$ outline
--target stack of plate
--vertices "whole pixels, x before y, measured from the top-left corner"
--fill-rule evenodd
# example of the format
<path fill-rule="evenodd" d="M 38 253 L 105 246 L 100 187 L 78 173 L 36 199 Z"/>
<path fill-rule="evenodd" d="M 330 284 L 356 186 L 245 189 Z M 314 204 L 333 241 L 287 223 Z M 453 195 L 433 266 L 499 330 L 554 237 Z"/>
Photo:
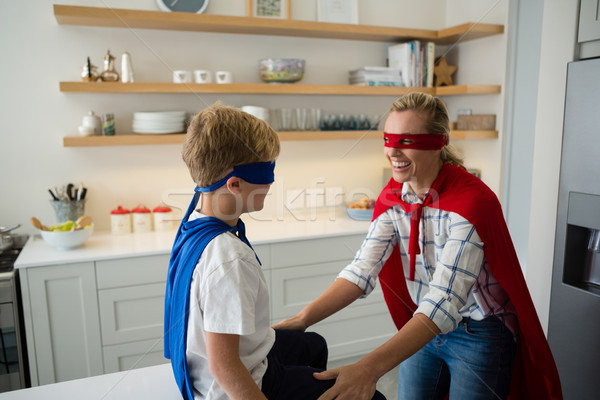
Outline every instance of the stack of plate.
<path fill-rule="evenodd" d="M 133 132 L 144 134 L 159 134 L 180 133 L 185 131 L 185 125 L 186 111 L 170 111 L 168 112 L 138 112 L 134 113 L 133 126 Z"/>

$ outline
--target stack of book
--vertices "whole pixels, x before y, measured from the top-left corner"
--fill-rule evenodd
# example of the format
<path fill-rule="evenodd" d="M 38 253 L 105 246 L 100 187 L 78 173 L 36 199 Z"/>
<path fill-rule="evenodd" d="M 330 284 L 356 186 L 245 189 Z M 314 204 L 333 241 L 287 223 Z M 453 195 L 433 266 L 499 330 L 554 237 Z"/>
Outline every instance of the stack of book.
<path fill-rule="evenodd" d="M 385 67 L 370 67 L 366 66 L 349 72 L 349 83 L 352 85 L 377 86 L 404 86 L 404 81 L 400 69 Z"/>
<path fill-rule="evenodd" d="M 419 87 L 433 87 L 434 80 L 435 50 L 435 44 L 432 42 L 422 43 L 417 40 L 394 45 L 388 47 L 388 64 L 390 68 L 397 69 L 401 71 L 404 86 Z"/>

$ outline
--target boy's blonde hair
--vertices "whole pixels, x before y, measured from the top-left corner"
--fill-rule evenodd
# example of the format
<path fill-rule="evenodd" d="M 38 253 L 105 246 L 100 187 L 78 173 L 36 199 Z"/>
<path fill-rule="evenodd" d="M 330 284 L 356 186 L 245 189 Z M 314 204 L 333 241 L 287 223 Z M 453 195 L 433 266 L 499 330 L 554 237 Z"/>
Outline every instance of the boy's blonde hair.
<path fill-rule="evenodd" d="M 199 187 L 206 187 L 216 182 L 235 166 L 250 163 L 268 161 L 274 161 L 280 153 L 280 143 L 277 134 L 266 122 L 240 110 L 216 103 L 198 113 L 188 128 L 183 146 L 182 157 L 188 168 L 192 178 Z"/>
<path fill-rule="evenodd" d="M 448 110 L 444 103 L 438 98 L 431 95 L 419 92 L 412 92 L 397 99 L 393 104 L 390 111 L 402 111 L 413 110 L 419 112 L 425 117 L 427 133 L 436 134 L 445 134 L 447 137 L 447 143 L 442 149 L 440 156 L 443 162 L 447 162 L 464 168 L 463 159 L 455 148 L 449 144 L 450 134 L 450 123 Z"/>

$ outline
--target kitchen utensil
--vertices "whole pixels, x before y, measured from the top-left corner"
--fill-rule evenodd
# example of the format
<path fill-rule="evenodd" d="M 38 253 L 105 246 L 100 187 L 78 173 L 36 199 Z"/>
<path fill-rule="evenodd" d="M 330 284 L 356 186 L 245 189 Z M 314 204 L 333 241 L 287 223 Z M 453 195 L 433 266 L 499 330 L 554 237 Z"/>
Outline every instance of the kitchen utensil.
<path fill-rule="evenodd" d="M 20 224 L 18 224 L 9 228 L 4 227 L 0 227 L 0 234 L 10 233 L 9 232 L 20 227 Z"/>
<path fill-rule="evenodd" d="M 83 229 L 87 226 L 92 224 L 93 222 L 93 218 L 87 215 L 83 216 L 79 217 L 76 222 L 74 229 L 77 230 Z"/>
<path fill-rule="evenodd" d="M 13 240 L 11 235 L 9 234 L 0 234 L 0 252 L 2 252 L 6 250 L 8 250 L 13 247 Z"/>
<path fill-rule="evenodd" d="M 94 226 L 92 225 L 87 228 L 78 230 L 68 231 L 49 231 L 41 230 L 40 233 L 43 239 L 53 247 L 60 250 L 65 250 L 75 248 L 81 246 L 92 235 Z"/>
<path fill-rule="evenodd" d="M 49 228 L 41 223 L 38 218 L 32 217 L 31 217 L 30 221 L 35 228 L 41 231 L 45 231 L 49 230 Z"/>
<path fill-rule="evenodd" d="M 269 83 L 291 83 L 299 81 L 303 78 L 305 65 L 305 60 L 299 59 L 292 59 L 282 58 L 280 59 L 265 59 L 259 60 L 259 75 L 262 80 Z"/>

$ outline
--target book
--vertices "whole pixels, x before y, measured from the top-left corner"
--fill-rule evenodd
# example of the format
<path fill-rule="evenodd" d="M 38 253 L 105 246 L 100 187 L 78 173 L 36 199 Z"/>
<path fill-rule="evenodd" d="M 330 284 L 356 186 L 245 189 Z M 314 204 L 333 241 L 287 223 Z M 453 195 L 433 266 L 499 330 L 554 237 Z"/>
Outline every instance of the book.
<path fill-rule="evenodd" d="M 405 86 L 411 86 L 411 78 L 412 72 L 411 61 L 411 47 L 410 43 L 402 43 L 394 45 L 388 47 L 388 64 L 390 68 L 397 69 L 401 70 L 402 80 Z"/>
<path fill-rule="evenodd" d="M 426 47 L 425 58 L 426 62 L 425 77 L 426 75 L 425 84 L 426 87 L 433 87 L 434 76 L 435 58 L 435 43 L 431 42 L 427 42 Z"/>
<path fill-rule="evenodd" d="M 393 45 L 388 47 L 388 63 L 390 68 L 400 69 L 403 81 L 405 86 L 420 87 L 433 87 L 434 70 L 435 60 L 435 44 L 431 42 L 422 43 L 417 40 Z"/>

